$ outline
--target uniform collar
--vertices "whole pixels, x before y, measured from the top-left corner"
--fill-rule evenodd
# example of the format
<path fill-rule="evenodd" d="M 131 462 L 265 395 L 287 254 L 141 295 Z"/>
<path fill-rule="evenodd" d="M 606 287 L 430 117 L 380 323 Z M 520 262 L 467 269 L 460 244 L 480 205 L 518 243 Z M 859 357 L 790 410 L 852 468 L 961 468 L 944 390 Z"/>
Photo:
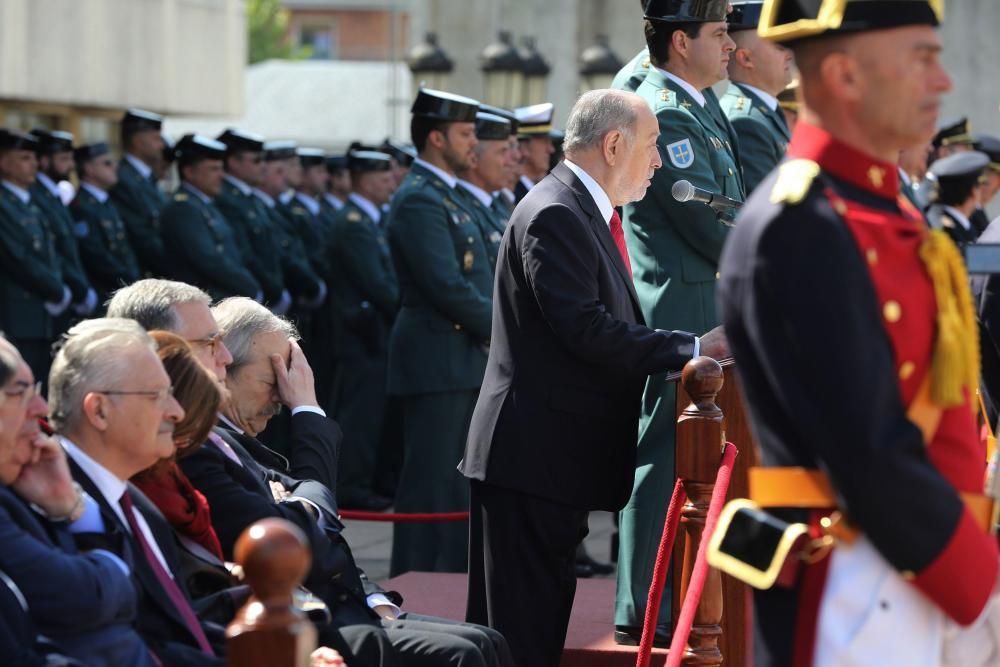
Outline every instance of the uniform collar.
<path fill-rule="evenodd" d="M 56 183 L 43 172 L 39 171 L 37 174 L 37 180 L 49 193 L 61 200 L 61 194 Z"/>
<path fill-rule="evenodd" d="M 225 174 L 224 179 L 239 191 L 245 195 L 252 195 L 253 189 L 246 182 L 230 174 Z"/>
<path fill-rule="evenodd" d="M 470 193 L 487 208 L 491 207 L 493 200 L 492 196 L 477 186 L 469 182 L 459 178 L 458 182 L 462 187 Z"/>
<path fill-rule="evenodd" d="M 414 162 L 438 177 L 446 183 L 450 188 L 454 189 L 456 185 L 457 181 L 455 176 L 446 172 L 438 167 L 418 157 Z"/>
<path fill-rule="evenodd" d="M 528 190 L 532 189 L 536 183 L 525 175 L 521 175 L 519 178 L 520 183 Z"/>
<path fill-rule="evenodd" d="M 778 104 L 778 99 L 774 96 L 760 89 L 745 83 L 740 82 L 735 85 L 752 93 L 760 99 L 772 112 L 776 111 Z"/>
<path fill-rule="evenodd" d="M 2 180 L 0 182 L 6 188 L 25 205 L 30 204 L 30 192 L 6 180 Z"/>
<path fill-rule="evenodd" d="M 503 188 L 499 191 L 499 195 L 503 196 L 506 200 L 508 204 L 513 205 L 516 201 L 516 195 L 511 189 L 507 188 Z"/>
<path fill-rule="evenodd" d="M 295 199 L 300 203 L 307 208 L 311 215 L 315 217 L 320 214 L 320 205 L 317 199 L 302 192 L 297 191 L 295 194 Z"/>
<path fill-rule="evenodd" d="M 844 181 L 889 200 L 896 201 L 899 191 L 899 174 L 897 165 L 880 160 L 845 144 L 832 137 L 828 132 L 800 120 L 796 127 L 787 152 L 789 157 L 811 160 L 819 164 L 823 170 Z"/>
<path fill-rule="evenodd" d="M 364 213 L 374 220 L 377 225 L 381 221 L 381 211 L 368 199 L 355 192 L 353 192 L 348 195 L 348 199 L 361 209 Z"/>
<path fill-rule="evenodd" d="M 972 225 L 968 218 L 961 212 L 957 209 L 949 205 L 942 205 L 942 209 L 962 227 L 968 231 L 972 231 Z"/>
<path fill-rule="evenodd" d="M 330 206 L 332 206 L 335 210 L 339 210 L 343 207 L 345 202 L 336 196 L 331 193 L 327 192 L 323 194 L 324 198 Z"/>
<path fill-rule="evenodd" d="M 109 197 L 109 194 L 95 185 L 85 181 L 81 181 L 80 184 L 81 188 L 85 190 L 93 196 L 99 203 L 103 204 L 107 202 Z"/>
<path fill-rule="evenodd" d="M 212 204 L 212 198 L 188 182 L 184 181 L 181 186 L 189 192 L 193 194 L 200 199 L 203 203 L 208 204 Z"/>
<path fill-rule="evenodd" d="M 152 168 L 147 165 L 140 159 L 129 153 L 125 153 L 124 157 L 143 178 L 148 179 L 152 176 Z"/>
<path fill-rule="evenodd" d="M 268 208 L 274 208 L 276 204 L 274 199 L 269 195 L 263 191 L 257 188 L 252 189 L 253 194 L 263 201 Z"/>
<path fill-rule="evenodd" d="M 688 82 L 666 70 L 657 68 L 667 79 L 673 82 L 680 87 L 692 97 L 701 107 L 705 107 L 706 103 L 705 95 Z"/>

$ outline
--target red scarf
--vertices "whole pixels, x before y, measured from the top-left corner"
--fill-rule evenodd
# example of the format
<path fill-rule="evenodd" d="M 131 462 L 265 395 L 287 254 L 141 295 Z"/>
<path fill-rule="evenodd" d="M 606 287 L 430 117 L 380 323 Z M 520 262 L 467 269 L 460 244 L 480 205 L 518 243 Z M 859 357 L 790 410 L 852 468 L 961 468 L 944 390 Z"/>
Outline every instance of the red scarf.
<path fill-rule="evenodd" d="M 164 515 L 173 528 L 183 535 L 198 543 L 223 560 L 223 556 L 220 543 L 211 522 L 210 509 L 206 498 L 192 485 L 190 481 L 175 463 L 158 475 L 145 475 L 133 481 L 150 499 Z"/>

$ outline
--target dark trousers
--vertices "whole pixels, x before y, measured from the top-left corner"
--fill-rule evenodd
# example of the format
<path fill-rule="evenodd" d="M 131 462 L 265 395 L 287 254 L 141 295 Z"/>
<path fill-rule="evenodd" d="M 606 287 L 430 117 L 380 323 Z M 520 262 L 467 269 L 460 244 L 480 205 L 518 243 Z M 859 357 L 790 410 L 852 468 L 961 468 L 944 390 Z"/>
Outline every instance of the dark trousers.
<path fill-rule="evenodd" d="M 363 356 L 343 359 L 338 367 L 332 406 L 327 413 L 335 415 L 344 435 L 344 446 L 341 451 L 337 471 L 337 495 L 340 506 L 351 507 L 352 503 L 364 500 L 372 495 L 377 453 L 382 436 L 386 402 L 386 360 L 384 352 L 372 357 Z"/>
<path fill-rule="evenodd" d="M 469 585 L 466 620 L 495 628 L 505 637 L 518 667 L 558 667 L 562 652 L 576 588 L 574 560 L 576 549 L 587 534 L 587 511 L 514 491 L 471 480 Z"/>

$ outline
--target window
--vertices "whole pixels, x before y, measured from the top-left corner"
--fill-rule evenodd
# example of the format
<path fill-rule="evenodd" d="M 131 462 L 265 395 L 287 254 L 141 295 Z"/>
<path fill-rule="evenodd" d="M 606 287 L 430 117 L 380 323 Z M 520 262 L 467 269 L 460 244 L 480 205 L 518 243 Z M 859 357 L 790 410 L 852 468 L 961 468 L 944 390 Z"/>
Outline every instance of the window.
<path fill-rule="evenodd" d="M 309 24 L 300 26 L 299 33 L 299 46 L 312 48 L 311 59 L 318 60 L 332 60 L 337 58 L 337 46 L 334 25 L 330 24 Z"/>

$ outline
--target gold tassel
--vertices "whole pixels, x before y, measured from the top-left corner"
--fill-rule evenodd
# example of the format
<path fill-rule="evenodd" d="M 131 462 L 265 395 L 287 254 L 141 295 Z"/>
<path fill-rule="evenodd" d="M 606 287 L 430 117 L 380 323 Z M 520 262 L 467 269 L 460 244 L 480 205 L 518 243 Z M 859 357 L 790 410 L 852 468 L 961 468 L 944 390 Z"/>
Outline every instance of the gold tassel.
<path fill-rule="evenodd" d="M 963 261 L 955 244 L 942 230 L 932 229 L 920 248 L 920 256 L 925 265 L 933 285 L 937 304 L 937 335 L 933 351 L 931 370 L 931 399 L 942 408 L 957 406 L 964 401 L 963 386 L 971 393 L 977 390 L 979 379 L 979 342 L 977 322 L 968 278 Z"/>

